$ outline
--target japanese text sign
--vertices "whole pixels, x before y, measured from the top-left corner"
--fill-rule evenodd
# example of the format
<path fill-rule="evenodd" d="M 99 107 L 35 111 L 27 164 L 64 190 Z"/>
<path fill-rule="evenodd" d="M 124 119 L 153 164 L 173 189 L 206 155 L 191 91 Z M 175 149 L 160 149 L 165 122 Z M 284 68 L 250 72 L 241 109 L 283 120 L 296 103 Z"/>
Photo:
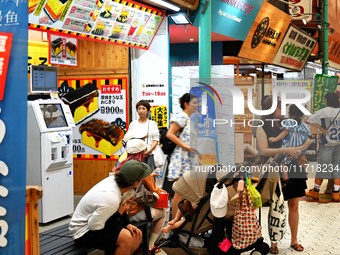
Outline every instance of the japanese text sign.
<path fill-rule="evenodd" d="M 336 91 L 336 89 L 339 77 L 337 76 L 331 76 L 319 74 L 316 74 L 314 79 L 314 83 L 313 104 L 313 110 L 314 112 L 324 107 L 325 107 L 324 102 L 324 97 L 327 93 Z"/>
<path fill-rule="evenodd" d="M 7 73 L 9 61 L 10 59 L 10 54 L 12 42 L 12 33 L 8 33 L 0 32 L 0 100 L 3 100 L 5 90 Z"/>
<path fill-rule="evenodd" d="M 316 40 L 296 27 L 291 25 L 288 30 L 274 59 L 272 63 L 276 65 L 282 66 L 291 69 L 301 71 L 303 68 L 308 58 L 311 53 L 317 42 Z"/>

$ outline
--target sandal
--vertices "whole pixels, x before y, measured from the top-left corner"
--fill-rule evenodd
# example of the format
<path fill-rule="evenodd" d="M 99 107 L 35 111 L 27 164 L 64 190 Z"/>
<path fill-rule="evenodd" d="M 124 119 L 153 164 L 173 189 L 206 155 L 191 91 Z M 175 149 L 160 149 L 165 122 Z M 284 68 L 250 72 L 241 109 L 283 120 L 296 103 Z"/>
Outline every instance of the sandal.
<path fill-rule="evenodd" d="M 295 250 L 296 251 L 300 252 L 304 250 L 304 248 L 301 244 L 297 243 L 298 244 L 291 245 L 291 248 Z"/>
<path fill-rule="evenodd" d="M 278 254 L 279 252 L 278 247 L 276 246 L 272 246 L 271 248 L 270 246 L 269 253 L 274 254 Z"/>

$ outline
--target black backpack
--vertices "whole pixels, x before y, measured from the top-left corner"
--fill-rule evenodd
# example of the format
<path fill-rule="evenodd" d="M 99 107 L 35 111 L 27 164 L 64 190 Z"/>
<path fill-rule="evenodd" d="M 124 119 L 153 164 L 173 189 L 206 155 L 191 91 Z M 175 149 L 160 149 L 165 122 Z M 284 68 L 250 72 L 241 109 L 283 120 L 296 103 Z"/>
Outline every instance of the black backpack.
<path fill-rule="evenodd" d="M 166 137 L 166 134 L 168 130 L 167 128 L 161 128 L 160 131 L 160 142 L 159 140 L 162 149 L 164 153 L 165 154 L 169 156 L 171 155 L 174 150 L 176 146 L 176 144 Z M 182 133 L 182 130 L 181 131 Z"/>

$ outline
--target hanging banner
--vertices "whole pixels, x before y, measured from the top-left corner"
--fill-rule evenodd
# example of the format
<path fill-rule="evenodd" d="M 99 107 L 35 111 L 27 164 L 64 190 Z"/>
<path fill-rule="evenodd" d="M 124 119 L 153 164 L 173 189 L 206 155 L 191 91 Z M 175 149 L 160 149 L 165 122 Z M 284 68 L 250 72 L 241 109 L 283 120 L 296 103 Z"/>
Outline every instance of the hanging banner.
<path fill-rule="evenodd" d="M 0 6 L 0 45 L 1 89 L 0 112 L 0 165 L 0 254 L 25 254 L 25 230 L 26 164 L 27 128 L 27 51 L 28 25 L 27 2 L 23 1 L 1 1 Z"/>
<path fill-rule="evenodd" d="M 272 63 L 276 65 L 295 70 L 301 71 L 306 64 L 307 60 L 314 48 L 317 42 L 316 40 L 298 28 L 291 24 Z"/>
<path fill-rule="evenodd" d="M 162 11 L 137 3 L 131 1 L 93 0 L 29 0 L 29 18 L 30 28 L 44 31 L 66 33 L 76 37 L 92 39 L 119 44 L 126 46 L 148 49 L 165 15 Z"/>
<path fill-rule="evenodd" d="M 313 104 L 312 110 L 314 112 L 320 109 L 325 107 L 324 100 L 324 96 L 329 92 L 335 92 L 337 87 L 339 77 L 337 76 L 331 76 L 319 74 L 316 74 L 314 80 Z"/>
<path fill-rule="evenodd" d="M 58 81 L 59 86 L 58 90 L 60 97 L 70 108 L 76 127 L 73 131 L 73 153 L 79 155 L 83 155 L 89 158 L 115 158 L 123 152 L 120 150 L 122 146 L 122 140 L 126 131 L 126 124 L 128 112 L 127 103 L 128 98 L 127 91 L 127 78 L 113 78 L 111 79 L 63 79 Z"/>
<path fill-rule="evenodd" d="M 63 36 L 55 34 L 50 34 L 49 37 L 49 63 L 52 64 L 62 65 L 77 66 L 77 39 L 72 37 Z"/>
<path fill-rule="evenodd" d="M 263 0 L 253 0 L 237 1 L 217 0 L 213 0 L 211 6 L 211 19 L 212 24 L 211 28 L 213 33 L 214 32 L 240 40 L 244 41 L 254 21 L 257 14 L 261 7 Z M 197 17 L 196 19 L 197 23 L 199 22 Z M 199 13 L 198 15 L 204 15 Z"/>
<path fill-rule="evenodd" d="M 241 57 L 268 63 L 272 63 L 274 57 L 278 49 L 289 26 L 291 19 L 291 17 L 271 4 L 264 2 L 244 42 L 238 55 L 240 57 Z"/>

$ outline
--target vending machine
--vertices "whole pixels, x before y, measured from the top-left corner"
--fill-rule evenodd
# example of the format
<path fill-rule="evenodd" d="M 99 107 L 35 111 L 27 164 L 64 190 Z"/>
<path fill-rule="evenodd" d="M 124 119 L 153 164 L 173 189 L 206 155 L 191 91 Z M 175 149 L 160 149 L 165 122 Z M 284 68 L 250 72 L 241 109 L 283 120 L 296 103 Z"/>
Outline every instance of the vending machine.
<path fill-rule="evenodd" d="M 28 101 L 27 158 L 27 185 L 40 185 L 43 189 L 43 195 L 39 202 L 39 223 L 46 223 L 73 213 L 74 209 L 73 178 L 73 164 L 72 141 L 72 127 L 75 126 L 71 112 L 68 106 L 64 104 L 61 100 L 54 100 L 50 99 L 44 100 L 41 99 L 33 101 Z"/>

